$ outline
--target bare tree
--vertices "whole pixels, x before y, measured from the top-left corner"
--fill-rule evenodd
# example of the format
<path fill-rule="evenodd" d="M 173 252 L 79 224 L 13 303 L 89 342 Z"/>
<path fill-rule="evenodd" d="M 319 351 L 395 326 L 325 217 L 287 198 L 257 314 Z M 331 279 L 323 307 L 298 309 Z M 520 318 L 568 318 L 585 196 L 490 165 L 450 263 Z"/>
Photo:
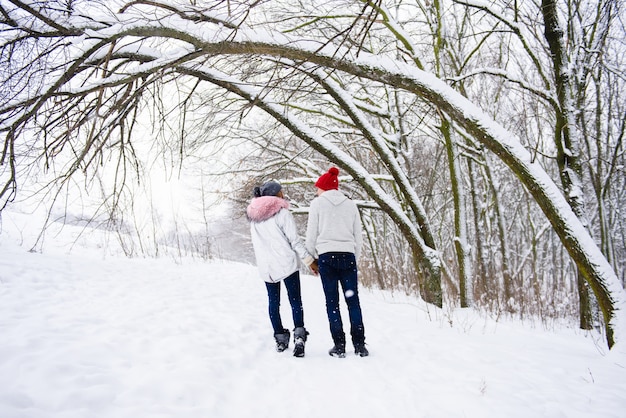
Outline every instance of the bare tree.
<path fill-rule="evenodd" d="M 370 121 L 386 107 L 367 105 L 357 93 L 395 90 L 440 111 L 465 136 L 473 139 L 509 168 L 530 193 L 594 292 L 604 315 L 608 346 L 623 339 L 626 296 L 616 274 L 569 205 L 565 196 L 515 134 L 503 128 L 471 101 L 423 67 L 415 49 L 407 63 L 384 54 L 388 45 L 366 35 L 373 34 L 380 10 L 364 2 L 341 2 L 346 18 L 327 18 L 321 5 L 316 12 L 321 18 L 291 17 L 265 10 L 262 2 L 218 2 L 176 7 L 156 2 L 133 1 L 114 11 L 97 2 L 86 2 L 60 14 L 54 1 L 35 7 L 16 0 L 0 8 L 3 18 L 2 78 L 11 92 L 0 108 L 0 130 L 5 138 L 1 156 L 3 188 L 0 192 L 4 205 L 15 193 L 23 156 L 36 155 L 44 161 L 68 161 L 60 171 L 63 180 L 79 170 L 93 170 L 115 156 L 117 185 L 123 185 L 128 171 L 138 166 L 133 134 L 140 112 L 165 85 L 194 86 L 179 103 L 191 103 L 199 90 L 217 88 L 226 93 L 234 115 L 244 115 L 259 108 L 315 151 L 343 169 L 400 229 L 424 275 L 422 294 L 426 300 L 441 306 L 442 259 L 435 242 L 429 243 L 430 225 L 407 171 L 395 157 L 393 142 Z M 367 159 L 374 157 L 384 166 L 386 173 L 371 173 Z M 390 175 L 397 192 L 386 190 L 377 179 Z M 35 59 L 25 58 L 35 45 Z M 163 128 L 170 119 L 161 118 Z"/>

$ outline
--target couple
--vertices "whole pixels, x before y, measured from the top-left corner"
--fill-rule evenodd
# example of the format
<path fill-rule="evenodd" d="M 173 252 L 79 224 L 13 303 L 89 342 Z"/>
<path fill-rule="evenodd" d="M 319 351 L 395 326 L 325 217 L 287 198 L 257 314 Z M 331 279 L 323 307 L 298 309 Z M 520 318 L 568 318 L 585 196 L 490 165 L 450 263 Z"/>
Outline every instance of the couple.
<path fill-rule="evenodd" d="M 291 332 L 283 327 L 280 314 L 280 282 L 284 282 L 291 307 L 294 324 L 294 357 L 304 357 L 304 346 L 308 333 L 304 326 L 298 257 L 316 274 L 320 275 L 325 296 L 327 314 L 334 346 L 329 351 L 329 356 L 345 358 L 345 338 L 339 304 L 339 283 L 342 288 L 347 306 L 351 325 L 351 335 L 356 355 L 364 357 L 369 354 L 365 346 L 364 329 L 358 293 L 356 261 L 361 250 L 362 242 L 360 217 L 356 204 L 338 190 L 338 169 L 333 167 L 315 182 L 318 197 L 311 201 L 305 245 L 299 238 L 293 216 L 288 210 L 289 204 L 284 198 L 281 185 L 272 181 L 254 189 L 255 197 L 247 208 L 247 214 L 251 224 L 251 235 L 260 274 L 266 285 L 269 303 L 269 315 L 274 331 L 277 351 L 282 352 L 288 348 Z"/>

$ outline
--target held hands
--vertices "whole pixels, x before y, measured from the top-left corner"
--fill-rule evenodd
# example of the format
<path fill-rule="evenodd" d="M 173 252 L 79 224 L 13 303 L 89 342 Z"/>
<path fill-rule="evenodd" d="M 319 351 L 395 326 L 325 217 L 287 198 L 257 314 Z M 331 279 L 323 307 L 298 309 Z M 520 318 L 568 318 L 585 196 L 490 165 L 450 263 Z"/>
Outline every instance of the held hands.
<path fill-rule="evenodd" d="M 312 271 L 315 276 L 319 275 L 319 271 L 318 262 L 316 258 L 309 266 L 309 267 Z"/>

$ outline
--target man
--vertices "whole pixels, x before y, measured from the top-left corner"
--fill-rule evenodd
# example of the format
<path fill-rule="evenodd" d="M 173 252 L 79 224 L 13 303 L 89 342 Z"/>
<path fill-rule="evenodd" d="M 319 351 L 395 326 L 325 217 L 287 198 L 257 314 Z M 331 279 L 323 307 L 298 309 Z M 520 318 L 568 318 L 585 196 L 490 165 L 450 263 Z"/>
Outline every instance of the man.
<path fill-rule="evenodd" d="M 338 178 L 339 170 L 333 166 L 315 182 L 318 197 L 311 202 L 307 228 L 306 243 L 307 251 L 318 259 L 318 266 L 326 301 L 326 307 L 330 330 L 334 345 L 329 351 L 330 356 L 344 358 L 346 342 L 339 305 L 339 285 L 341 285 L 348 310 L 351 327 L 351 335 L 356 355 L 363 357 L 370 355 L 365 346 L 364 328 L 358 292 L 357 269 L 357 262 L 362 246 L 361 220 L 355 203 L 338 190 L 339 183 Z"/>

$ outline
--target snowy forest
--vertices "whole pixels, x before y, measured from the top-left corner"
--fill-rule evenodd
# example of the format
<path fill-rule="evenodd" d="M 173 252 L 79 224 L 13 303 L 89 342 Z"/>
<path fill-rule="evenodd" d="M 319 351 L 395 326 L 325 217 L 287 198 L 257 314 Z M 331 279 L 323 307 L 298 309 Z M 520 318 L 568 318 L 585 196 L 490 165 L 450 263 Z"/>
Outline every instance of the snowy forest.
<path fill-rule="evenodd" d="M 626 189 L 624 136 L 626 117 L 626 35 L 622 0 L 341 0 L 315 1 L 161 0 L 1 0 L 0 209 L 28 208 L 33 201 L 45 208 L 50 222 L 87 223 L 109 230 L 131 256 L 158 256 L 171 252 L 213 257 L 207 226 L 215 219 L 214 205 L 227 201 L 226 217 L 244 222 L 243 209 L 254 185 L 271 178 L 282 182 L 298 220 L 305 226 L 307 207 L 314 195 L 313 181 L 333 165 L 341 169 L 341 188 L 360 205 L 366 247 L 359 266 L 363 285 L 401 291 L 435 305 L 469 307 L 497 316 L 536 317 L 548 322 L 564 320 L 584 329 L 600 329 L 609 347 L 626 340 Z M 188 189 L 187 202 L 168 222 L 154 199 L 168 181 Z"/>

